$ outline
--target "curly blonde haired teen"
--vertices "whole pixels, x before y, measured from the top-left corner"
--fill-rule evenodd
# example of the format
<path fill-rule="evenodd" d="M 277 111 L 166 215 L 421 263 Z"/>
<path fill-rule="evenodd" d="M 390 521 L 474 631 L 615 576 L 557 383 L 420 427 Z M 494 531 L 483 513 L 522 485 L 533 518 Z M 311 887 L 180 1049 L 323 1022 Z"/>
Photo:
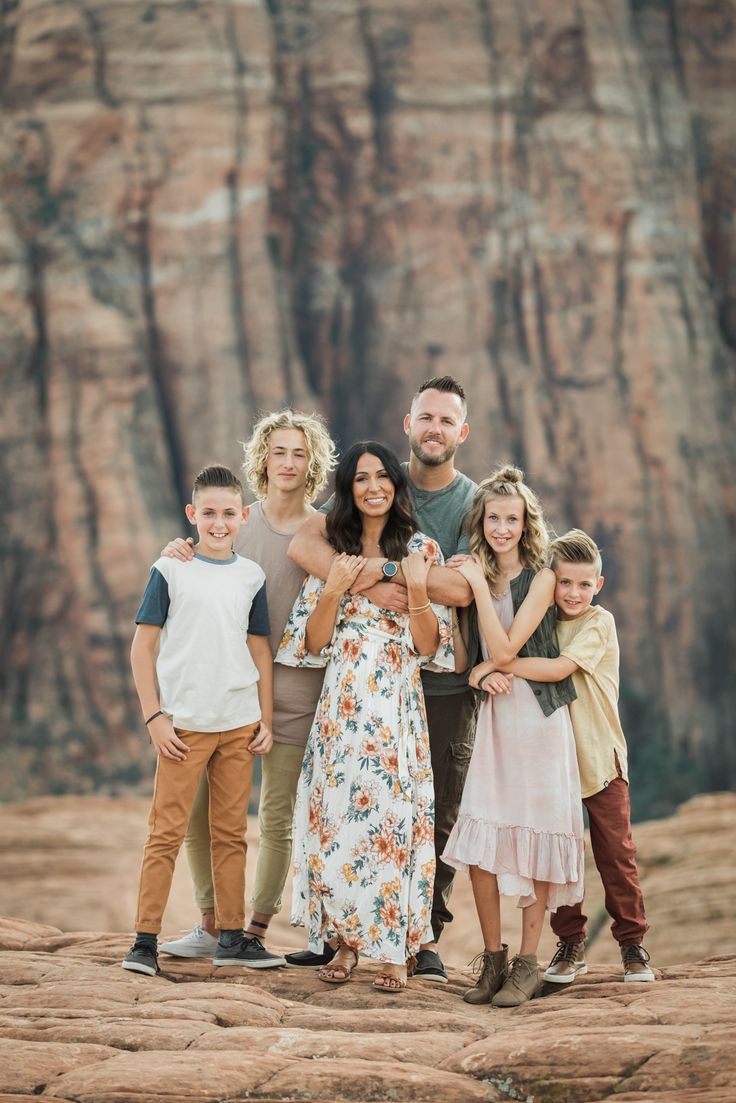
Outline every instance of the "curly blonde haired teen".
<path fill-rule="evenodd" d="M 267 466 L 270 437 L 275 430 L 297 430 L 303 433 L 309 460 L 306 481 L 305 500 L 310 504 L 325 486 L 330 472 L 336 464 L 335 447 L 322 418 L 315 413 L 308 415 L 287 409 L 262 416 L 256 424 L 249 440 L 243 444 L 244 456 L 243 471 L 248 484 L 259 499 L 266 498 L 268 485 Z"/>

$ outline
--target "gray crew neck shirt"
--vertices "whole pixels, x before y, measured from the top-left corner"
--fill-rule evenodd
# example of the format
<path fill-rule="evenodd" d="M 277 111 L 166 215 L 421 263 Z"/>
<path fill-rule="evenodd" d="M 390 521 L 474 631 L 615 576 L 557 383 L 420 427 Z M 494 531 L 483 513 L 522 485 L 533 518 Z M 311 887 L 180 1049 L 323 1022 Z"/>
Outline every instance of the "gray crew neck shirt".
<path fill-rule="evenodd" d="M 469 550 L 468 538 L 464 528 L 464 521 L 478 485 L 459 471 L 449 485 L 433 492 L 419 488 L 410 480 L 408 462 L 403 462 L 402 467 L 407 477 L 409 489 L 420 530 L 439 544 L 445 560 L 457 553 L 467 554 Z M 461 693 L 468 688 L 469 669 L 461 674 L 449 673 L 439 673 L 423 670 L 421 676 L 425 696 L 440 696 Z"/>

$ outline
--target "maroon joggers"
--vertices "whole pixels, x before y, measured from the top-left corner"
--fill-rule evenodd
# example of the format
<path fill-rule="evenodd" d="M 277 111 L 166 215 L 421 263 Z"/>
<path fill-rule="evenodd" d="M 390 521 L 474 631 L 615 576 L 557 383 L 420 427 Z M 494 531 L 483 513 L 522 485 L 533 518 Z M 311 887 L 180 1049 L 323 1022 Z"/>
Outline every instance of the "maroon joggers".
<path fill-rule="evenodd" d="M 629 791 L 627 782 L 618 776 L 600 791 L 583 801 L 588 811 L 592 851 L 604 888 L 606 910 L 613 920 L 611 931 L 617 943 L 641 943 L 648 928 L 635 858 L 636 852 L 631 833 Z M 558 939 L 565 942 L 580 942 L 585 939 L 587 919 L 580 904 L 564 906 L 551 915 L 551 926 Z"/>

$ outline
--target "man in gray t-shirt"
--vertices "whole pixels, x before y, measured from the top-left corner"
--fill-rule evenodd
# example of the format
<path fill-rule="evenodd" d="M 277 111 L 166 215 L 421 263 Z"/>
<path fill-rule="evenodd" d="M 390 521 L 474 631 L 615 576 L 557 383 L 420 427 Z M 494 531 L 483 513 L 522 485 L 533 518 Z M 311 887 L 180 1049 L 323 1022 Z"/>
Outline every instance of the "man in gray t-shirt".
<path fill-rule="evenodd" d="M 403 420 L 411 451 L 409 462 L 404 465 L 420 530 L 438 542 L 445 558 L 469 551 L 463 524 L 477 485 L 454 468 L 455 451 L 468 435 L 464 389 L 449 376 L 426 380 L 413 397 L 410 413 Z M 414 977 L 446 983 L 448 978 L 436 946 L 444 925 L 453 919 L 448 907 L 454 871 L 439 859 L 456 819 L 473 744 L 476 706 L 475 695 L 468 685 L 469 668 L 464 674 L 422 673 L 427 712 L 435 790 L 435 849 L 437 861 L 432 912 L 433 942 L 424 945 L 418 955 Z M 400 568 L 386 581 L 394 565 L 384 574 L 385 559 L 371 559 L 353 586 L 354 591 L 367 592 L 378 605 L 403 612 L 408 607 Z M 306 572 L 325 578 L 334 552 L 324 538 L 324 520 L 310 519 L 292 542 L 289 554 Z M 429 573 L 429 598 L 451 606 L 467 606 L 472 600 L 471 588 L 457 571 L 435 566 Z"/>

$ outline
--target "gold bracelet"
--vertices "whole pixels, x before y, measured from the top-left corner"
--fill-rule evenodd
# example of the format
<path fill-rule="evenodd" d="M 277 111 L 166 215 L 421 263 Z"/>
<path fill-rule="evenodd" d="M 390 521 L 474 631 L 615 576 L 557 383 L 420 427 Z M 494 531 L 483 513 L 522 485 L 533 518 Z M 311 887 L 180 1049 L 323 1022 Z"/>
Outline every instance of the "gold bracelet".
<path fill-rule="evenodd" d="M 425 611 L 431 607 L 431 601 L 428 600 L 424 605 L 417 607 L 408 607 L 409 614 L 418 613 Z"/>

